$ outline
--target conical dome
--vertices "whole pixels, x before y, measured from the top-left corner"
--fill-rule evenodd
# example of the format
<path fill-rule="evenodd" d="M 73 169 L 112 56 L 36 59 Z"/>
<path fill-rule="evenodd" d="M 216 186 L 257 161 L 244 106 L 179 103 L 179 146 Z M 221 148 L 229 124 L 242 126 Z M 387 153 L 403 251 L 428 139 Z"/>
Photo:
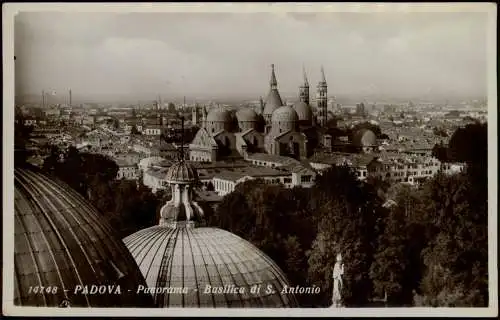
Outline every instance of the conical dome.
<path fill-rule="evenodd" d="M 271 89 L 268 95 L 267 96 L 264 108 L 264 116 L 272 116 L 273 112 L 277 109 L 284 105 L 283 104 L 283 103 L 279 93 L 277 89 Z"/>
<path fill-rule="evenodd" d="M 265 103 L 263 114 L 266 121 L 270 121 L 272 116 L 273 112 L 280 107 L 283 106 L 283 102 L 278 91 L 277 86 L 277 82 L 274 68 L 274 64 L 272 64 L 271 67 L 272 68 L 270 84 L 270 90 L 267 96 Z"/>
<path fill-rule="evenodd" d="M 15 213 L 14 242 L 14 304 L 26 306 L 50 306 L 55 307 L 63 305 L 74 307 L 145 307 L 152 306 L 151 298 L 146 295 L 136 293 L 136 287 L 146 283 L 134 260 L 115 232 L 86 200 L 64 183 L 52 179 L 39 172 L 36 168 L 17 168 L 14 173 L 14 209 Z M 50 294 L 30 291 L 40 287 L 51 288 Z M 97 294 L 90 294 L 94 287 L 105 287 L 107 291 Z"/>

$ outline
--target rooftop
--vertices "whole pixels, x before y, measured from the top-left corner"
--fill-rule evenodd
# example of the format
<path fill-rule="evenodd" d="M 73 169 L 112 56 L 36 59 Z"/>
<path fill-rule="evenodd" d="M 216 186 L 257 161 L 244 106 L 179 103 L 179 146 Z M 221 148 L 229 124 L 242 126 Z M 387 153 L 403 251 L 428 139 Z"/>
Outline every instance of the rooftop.
<path fill-rule="evenodd" d="M 255 153 L 248 155 L 247 160 L 252 161 L 254 160 L 259 161 L 278 163 L 282 165 L 296 164 L 300 163 L 299 161 L 289 157 L 282 156 L 263 153 Z"/>
<path fill-rule="evenodd" d="M 217 178 L 225 180 L 236 181 L 244 177 L 249 176 L 256 178 L 263 177 L 267 177 L 274 176 L 272 177 L 283 176 L 287 176 L 290 174 L 289 172 L 266 167 L 248 166 L 248 167 L 229 169 L 224 169 L 220 170 L 220 172 L 215 174 L 213 178 Z"/>

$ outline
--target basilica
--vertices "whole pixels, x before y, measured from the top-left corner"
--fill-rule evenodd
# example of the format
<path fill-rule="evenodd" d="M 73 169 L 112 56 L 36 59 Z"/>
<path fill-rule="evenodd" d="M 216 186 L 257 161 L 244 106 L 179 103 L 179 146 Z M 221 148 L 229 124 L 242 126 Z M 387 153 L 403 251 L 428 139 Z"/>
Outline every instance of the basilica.
<path fill-rule="evenodd" d="M 189 147 L 190 160 L 198 162 L 213 162 L 222 160 L 239 158 L 247 159 L 251 153 L 266 153 L 271 155 L 284 156 L 300 160 L 309 157 L 320 144 L 323 138 L 321 128 L 325 126 L 327 121 L 327 84 L 323 69 L 321 69 L 321 79 L 317 87 L 317 116 L 310 105 L 309 84 L 305 70 L 303 82 L 299 87 L 299 100 L 291 106 L 284 104 L 279 92 L 274 64 L 271 68 L 270 89 L 264 102 L 261 98 L 258 108 L 246 107 L 237 110 L 218 106 L 208 111 L 203 107 L 200 128 Z M 199 110 L 195 109 L 192 118 L 197 119 Z"/>

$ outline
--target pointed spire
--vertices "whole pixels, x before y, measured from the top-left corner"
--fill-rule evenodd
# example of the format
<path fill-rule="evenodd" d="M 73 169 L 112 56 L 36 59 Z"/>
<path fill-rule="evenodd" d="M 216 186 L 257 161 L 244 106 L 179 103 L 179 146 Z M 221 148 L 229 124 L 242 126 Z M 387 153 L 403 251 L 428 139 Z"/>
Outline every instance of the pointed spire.
<path fill-rule="evenodd" d="M 309 83 L 307 78 L 306 69 L 305 71 L 305 67 L 304 65 L 302 66 L 303 72 L 304 83 L 303 86 L 305 87 L 309 87 Z"/>
<path fill-rule="evenodd" d="M 322 83 L 326 83 L 326 79 L 323 66 L 321 66 L 321 81 Z"/>
<path fill-rule="evenodd" d="M 276 89 L 277 87 L 277 82 L 275 73 L 274 64 L 271 64 L 272 71 L 271 76 L 270 83 L 271 89 Z"/>
<path fill-rule="evenodd" d="M 182 113 L 181 118 L 181 142 L 180 157 L 180 161 L 183 162 L 184 160 L 184 116 Z"/>

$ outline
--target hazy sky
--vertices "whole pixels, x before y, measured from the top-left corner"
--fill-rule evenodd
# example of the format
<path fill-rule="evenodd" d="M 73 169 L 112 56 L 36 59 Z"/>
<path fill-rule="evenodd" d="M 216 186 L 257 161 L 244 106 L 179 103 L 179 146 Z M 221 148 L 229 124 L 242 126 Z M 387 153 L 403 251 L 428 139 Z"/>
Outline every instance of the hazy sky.
<path fill-rule="evenodd" d="M 280 92 L 285 95 L 297 93 L 302 77 L 302 64 L 306 68 L 313 93 L 320 76 L 320 66 L 324 66 L 330 94 L 348 95 L 381 94 L 413 95 L 434 94 L 486 95 L 486 75 L 487 13 L 292 13 L 286 14 L 264 13 L 49 13 L 19 13 L 15 22 L 16 88 L 18 93 L 38 93 L 42 90 L 67 91 L 69 87 L 78 94 L 116 94 L 139 95 L 160 93 L 164 95 L 226 95 L 266 96 L 269 87 L 270 65 L 275 63 Z"/>

